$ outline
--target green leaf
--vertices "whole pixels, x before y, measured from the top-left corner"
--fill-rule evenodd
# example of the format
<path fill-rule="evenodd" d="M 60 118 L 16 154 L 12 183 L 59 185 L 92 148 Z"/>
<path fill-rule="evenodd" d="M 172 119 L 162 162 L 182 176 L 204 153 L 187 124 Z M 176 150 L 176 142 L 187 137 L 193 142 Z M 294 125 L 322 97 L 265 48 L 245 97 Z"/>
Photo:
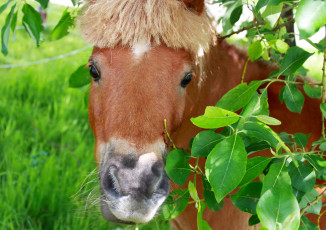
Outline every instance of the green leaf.
<path fill-rule="evenodd" d="M 247 51 L 248 56 L 249 56 L 251 61 L 253 61 L 257 59 L 261 56 L 263 51 L 262 46 L 260 41 L 256 41 L 250 45 Z"/>
<path fill-rule="evenodd" d="M 287 190 L 290 190 L 292 194 L 292 191 L 291 180 L 289 175 L 286 170 L 285 163 L 273 163 L 270 167 L 268 174 L 264 177 L 263 183 L 262 194 L 264 194 L 267 190 L 275 188 L 284 187 L 288 187 Z"/>
<path fill-rule="evenodd" d="M 58 23 L 53 30 L 51 34 L 51 40 L 56 40 L 60 39 L 65 36 L 69 34 L 69 28 L 73 26 L 74 24 L 74 20 L 71 16 L 67 9 L 65 9 Z"/>
<path fill-rule="evenodd" d="M 296 46 L 288 49 L 281 63 L 281 66 L 278 72 L 278 75 L 289 75 L 295 73 L 297 69 L 302 66 L 305 61 L 313 54 L 311 53 L 309 53 L 302 49 Z"/>
<path fill-rule="evenodd" d="M 304 96 L 300 90 L 298 89 L 297 88 L 295 84 L 287 84 L 285 87 L 283 94 L 283 98 L 288 109 L 293 112 L 301 113 L 302 108 L 304 103 Z"/>
<path fill-rule="evenodd" d="M 203 186 L 204 184 L 204 190 L 203 192 L 204 198 L 208 208 L 213 211 L 219 211 L 223 206 L 223 201 L 222 201 L 219 203 L 217 203 L 214 193 L 206 177 L 202 176 Z"/>
<path fill-rule="evenodd" d="M 320 106 L 321 111 L 325 119 L 326 117 L 326 103 L 321 103 Z"/>
<path fill-rule="evenodd" d="M 256 116 L 257 119 L 262 122 L 268 125 L 280 125 L 281 123 L 281 121 L 280 121 L 275 118 L 269 116 L 263 115 L 260 115 Z"/>
<path fill-rule="evenodd" d="M 84 94 L 84 103 L 86 110 L 88 107 L 89 101 L 90 89 L 88 86 L 88 90 L 87 88 Z"/>
<path fill-rule="evenodd" d="M 16 27 L 17 21 L 18 12 L 15 12 L 13 16 L 11 24 L 11 28 L 12 32 L 14 32 Z"/>
<path fill-rule="evenodd" d="M 285 88 L 287 87 L 285 86 L 283 87 L 282 88 L 279 95 L 279 100 L 281 103 L 282 105 L 284 101 L 284 100 L 283 96 Z"/>
<path fill-rule="evenodd" d="M 261 173 L 266 167 L 271 160 L 273 158 L 263 157 L 253 157 L 255 158 L 251 158 L 247 159 L 247 167 L 246 172 L 239 185 L 240 186 L 244 185 L 245 184 L 258 177 Z"/>
<path fill-rule="evenodd" d="M 272 48 L 278 51 L 278 52 L 283 54 L 286 53 L 289 48 L 289 45 L 285 42 L 283 40 L 277 39 L 273 39 L 275 40 L 268 41 L 268 42 Z"/>
<path fill-rule="evenodd" d="M 301 210 L 302 209 L 306 207 L 309 206 L 312 201 L 316 200 L 317 196 L 319 196 L 319 193 L 313 188 L 310 192 L 306 193 L 302 198 L 299 204 Z M 306 212 L 308 213 L 312 213 L 318 215 L 319 215 L 322 207 L 322 202 L 320 199 L 316 204 L 312 205 Z"/>
<path fill-rule="evenodd" d="M 0 14 L 7 8 L 9 4 L 12 0 L 8 0 L 7 2 L 0 6 Z"/>
<path fill-rule="evenodd" d="M 240 136 L 234 133 L 233 135 L 225 139 L 216 145 L 209 155 L 208 155 L 205 167 L 205 172 L 208 179 L 213 189 L 217 202 L 219 202 L 230 192 L 235 189 L 242 179 L 245 173 L 247 157 L 244 144 Z"/>
<path fill-rule="evenodd" d="M 266 22 L 266 24 L 265 26 L 269 29 L 273 29 L 276 24 L 279 18 L 283 7 L 283 3 L 281 3 L 277 5 L 269 5 L 269 4 L 261 9 L 260 11 L 263 18 Z"/>
<path fill-rule="evenodd" d="M 193 141 L 191 151 L 191 155 L 194 156 L 198 156 L 207 157 L 210 152 L 215 146 L 215 145 L 221 141 L 225 138 L 223 135 L 215 133 L 214 131 L 210 130 L 205 130 L 207 131 L 203 131 L 197 134 Z"/>
<path fill-rule="evenodd" d="M 256 5 L 255 10 L 255 11 L 259 12 L 257 11 L 260 11 L 260 9 L 266 6 L 269 2 L 269 0 L 259 0 Z"/>
<path fill-rule="evenodd" d="M 295 135 L 294 133 L 293 139 L 296 143 L 296 144 L 302 148 L 305 148 L 306 147 L 308 143 L 308 139 L 310 136 L 310 134 L 306 135 L 302 133 L 296 133 Z"/>
<path fill-rule="evenodd" d="M 38 47 L 40 43 L 40 36 L 41 32 L 43 29 L 42 23 L 43 21 L 39 13 L 30 5 L 26 3 L 25 3 L 22 9 L 23 14 L 24 12 L 23 20 L 23 24 L 25 28 L 25 29 L 34 41 L 35 42 Z"/>
<path fill-rule="evenodd" d="M 14 10 L 16 6 L 16 3 L 11 9 L 9 13 L 6 18 L 5 23 L 1 30 L 1 52 L 5 55 L 9 54 L 8 53 L 8 46 L 10 31 L 11 26 L 14 15 Z"/>
<path fill-rule="evenodd" d="M 174 197 L 174 203 L 170 219 L 174 218 L 181 214 L 184 211 L 188 204 L 189 200 L 189 191 L 188 189 L 180 190 L 182 189 L 178 189 L 171 192 L 170 195 Z"/>
<path fill-rule="evenodd" d="M 326 180 L 326 162 L 322 157 L 314 155 L 307 155 L 307 153 L 304 157 L 315 170 L 316 171 L 316 175 L 318 179 Z"/>
<path fill-rule="evenodd" d="M 174 181 L 175 183 L 180 185 L 184 185 L 187 179 L 187 178 L 191 172 L 191 169 L 188 162 L 187 161 L 187 157 L 189 157 L 189 153 L 179 150 L 172 150 L 168 155 L 166 161 L 165 170 L 170 179 Z"/>
<path fill-rule="evenodd" d="M 196 203 L 200 202 L 199 196 L 198 195 L 197 190 L 194 184 L 190 181 L 189 181 L 188 185 L 188 189 L 191 197 Z"/>
<path fill-rule="evenodd" d="M 256 214 L 256 207 L 261 194 L 262 184 L 261 182 L 256 182 L 256 181 L 247 184 L 238 191 L 235 195 L 231 195 L 230 197 L 232 202 L 239 210 L 253 214 Z"/>
<path fill-rule="evenodd" d="M 74 88 L 79 88 L 88 84 L 91 82 L 91 78 L 89 73 L 89 69 L 84 67 L 86 66 L 84 65 L 80 65 L 75 72 L 73 72 L 69 79 L 69 87 Z"/>
<path fill-rule="evenodd" d="M 255 123 L 257 122 L 253 123 L 245 123 L 241 129 L 242 132 L 248 136 L 255 137 L 263 141 L 266 141 L 271 147 L 275 149 L 278 143 L 278 141 L 275 137 L 274 135 L 277 135 L 274 131 L 267 126 L 261 123 Z"/>
<path fill-rule="evenodd" d="M 307 95 L 312 98 L 321 98 L 321 86 L 316 87 L 312 87 L 309 85 L 304 85 L 304 90 Z"/>
<path fill-rule="evenodd" d="M 305 193 L 301 191 L 296 189 L 297 188 L 293 188 L 293 193 L 296 197 L 298 201 L 299 202 L 300 202 L 302 198 L 305 194 Z"/>
<path fill-rule="evenodd" d="M 299 230 L 319 230 L 318 226 L 317 226 L 311 222 L 310 222 L 308 218 L 304 216 L 301 216 L 301 221 L 302 225 L 300 226 Z"/>
<path fill-rule="evenodd" d="M 203 213 L 205 209 L 205 203 L 201 201 L 200 201 L 198 210 L 197 219 L 197 229 L 200 230 L 211 230 L 211 228 L 205 220 L 203 220 Z"/>
<path fill-rule="evenodd" d="M 269 230 L 280 230 L 278 229 L 287 230 L 294 230 L 299 228 L 300 218 L 300 211 L 298 203 L 295 197 L 292 192 L 291 187 L 285 187 L 279 186 L 276 188 L 271 188 L 264 192 L 260 199 L 257 206 L 257 213 L 263 227 Z"/>
<path fill-rule="evenodd" d="M 297 168 L 292 161 L 288 167 L 288 172 L 291 178 L 291 182 L 293 187 L 300 191 L 305 192 L 309 192 L 313 188 L 316 181 L 316 175 L 314 170 L 307 164 L 300 161 L 298 161 L 299 166 Z"/>
<path fill-rule="evenodd" d="M 260 115 L 269 115 L 269 107 L 267 99 L 267 91 L 264 91 L 264 93 L 260 95 L 256 92 L 255 93 L 253 97 L 252 97 L 250 101 L 244 108 L 241 113 L 242 116 L 247 118 L 247 117 L 251 116 Z"/>
<path fill-rule="evenodd" d="M 257 215 L 252 215 L 250 218 L 248 223 L 250 227 L 251 226 L 255 225 L 259 223 L 260 223 L 260 221 Z"/>
<path fill-rule="evenodd" d="M 236 111 L 240 109 L 244 106 L 248 104 L 258 88 L 261 85 L 262 81 L 252 81 L 249 85 L 249 86 L 245 83 L 240 84 L 229 91 L 220 99 L 216 105 L 218 107 L 228 110 L 232 111 Z"/>
<path fill-rule="evenodd" d="M 319 149 L 323 151 L 326 151 L 326 142 L 322 142 L 324 143 L 320 144 Z"/>
<path fill-rule="evenodd" d="M 316 33 L 320 28 L 326 24 L 326 2 L 322 0 L 318 1 L 318 0 L 311 1 L 313 0 L 301 0 L 297 8 L 296 9 L 295 17 L 296 21 L 300 34 L 300 38 L 302 39 L 310 37 Z"/>
<path fill-rule="evenodd" d="M 79 0 L 71 0 L 72 3 L 75 7 L 79 2 Z"/>
<path fill-rule="evenodd" d="M 43 9 L 46 9 L 48 5 L 49 1 L 50 0 L 35 0 L 40 3 Z"/>
<path fill-rule="evenodd" d="M 247 146 L 246 147 L 247 154 L 249 155 L 256 152 L 267 149 L 271 148 L 270 147 L 270 145 L 265 141 L 261 141 L 254 143 Z"/>
<path fill-rule="evenodd" d="M 231 25 L 233 25 L 239 20 L 242 13 L 242 7 L 243 9 L 242 1 L 238 1 L 239 3 L 239 5 L 238 3 L 236 7 L 232 12 L 230 17 L 230 21 Z"/>
<path fill-rule="evenodd" d="M 204 115 L 195 118 L 191 118 L 192 123 L 201 128 L 213 129 L 222 127 L 233 124 L 239 120 L 239 116 L 235 113 L 216 107 L 211 106 L 207 106 Z"/>

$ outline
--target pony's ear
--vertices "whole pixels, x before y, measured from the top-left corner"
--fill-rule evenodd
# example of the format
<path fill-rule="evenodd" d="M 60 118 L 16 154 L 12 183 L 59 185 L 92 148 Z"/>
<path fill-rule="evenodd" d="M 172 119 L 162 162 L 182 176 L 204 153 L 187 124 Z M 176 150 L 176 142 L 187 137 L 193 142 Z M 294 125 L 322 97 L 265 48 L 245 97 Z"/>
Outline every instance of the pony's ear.
<path fill-rule="evenodd" d="M 187 7 L 187 8 L 198 13 L 199 16 L 202 12 L 203 12 L 205 4 L 204 2 L 206 1 L 202 0 L 179 0 L 182 1 Z"/>

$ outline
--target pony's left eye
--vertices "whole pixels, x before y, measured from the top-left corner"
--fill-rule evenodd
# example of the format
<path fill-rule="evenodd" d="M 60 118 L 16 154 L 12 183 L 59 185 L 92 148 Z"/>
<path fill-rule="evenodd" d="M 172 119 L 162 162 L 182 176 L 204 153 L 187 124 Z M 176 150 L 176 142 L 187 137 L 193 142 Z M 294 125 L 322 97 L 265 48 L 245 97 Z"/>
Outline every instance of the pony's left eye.
<path fill-rule="evenodd" d="M 191 71 L 187 73 L 186 74 L 182 80 L 180 84 L 182 88 L 183 87 L 184 88 L 190 83 L 192 76 L 193 71 Z"/>
<path fill-rule="evenodd" d="M 95 81 L 99 81 L 100 77 L 101 77 L 100 73 L 96 67 L 94 66 L 96 65 L 91 64 L 89 67 L 90 74 Z"/>

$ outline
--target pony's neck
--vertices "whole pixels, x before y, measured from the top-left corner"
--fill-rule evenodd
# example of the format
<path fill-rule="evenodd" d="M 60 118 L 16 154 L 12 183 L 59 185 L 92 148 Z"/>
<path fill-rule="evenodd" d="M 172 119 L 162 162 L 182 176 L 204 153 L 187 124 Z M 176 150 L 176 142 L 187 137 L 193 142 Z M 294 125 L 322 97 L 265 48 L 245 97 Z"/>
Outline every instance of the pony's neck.
<path fill-rule="evenodd" d="M 212 46 L 208 53 L 204 57 L 200 67 L 202 76 L 196 79 L 201 82 L 198 84 L 192 84 L 189 88 L 187 93 L 188 95 L 184 122 L 178 130 L 173 136 L 178 147 L 188 147 L 189 140 L 200 131 L 191 124 L 190 119 L 192 117 L 198 116 L 203 114 L 207 105 L 215 105 L 216 103 L 224 94 L 237 85 L 241 83 L 241 78 L 244 65 L 247 59 L 246 53 L 230 45 L 224 40 L 219 40 L 216 45 Z M 244 80 L 245 82 L 249 82 L 253 80 L 265 79 L 274 68 L 263 62 L 254 62 L 249 61 Z"/>

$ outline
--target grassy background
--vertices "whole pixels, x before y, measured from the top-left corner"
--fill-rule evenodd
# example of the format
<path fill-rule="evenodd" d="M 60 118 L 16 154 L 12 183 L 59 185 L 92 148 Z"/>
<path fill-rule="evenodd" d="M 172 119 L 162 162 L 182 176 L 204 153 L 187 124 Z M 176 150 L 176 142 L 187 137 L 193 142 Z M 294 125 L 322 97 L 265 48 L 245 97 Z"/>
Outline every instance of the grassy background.
<path fill-rule="evenodd" d="M 76 55 L 42 64 L 14 68 L 0 69 L 0 229 L 90 229 L 115 229 L 126 228 L 131 229 L 136 227 L 114 225 L 105 221 L 100 214 L 96 199 L 99 192 L 99 187 L 96 173 L 90 173 L 97 167 L 93 156 L 94 138 L 88 123 L 87 110 L 84 101 L 85 89 L 71 89 L 68 84 L 69 76 L 81 65 L 86 64 L 91 52 L 90 48 Z M 44 33 L 45 39 L 40 48 L 36 48 L 34 43 L 23 29 L 16 30 L 17 41 L 9 43 L 9 53 L 6 57 L 0 53 L 0 65 L 24 63 L 64 54 L 86 46 L 75 29 L 69 36 L 57 41 L 49 42 L 47 38 L 53 26 L 49 26 Z M 55 24 L 60 17 L 64 7 L 51 4 L 48 9 L 48 24 Z M 8 9 L 0 17 L 0 25 L 3 25 Z M 139 227 L 153 229 L 157 225 L 155 221 L 152 225 Z"/>

